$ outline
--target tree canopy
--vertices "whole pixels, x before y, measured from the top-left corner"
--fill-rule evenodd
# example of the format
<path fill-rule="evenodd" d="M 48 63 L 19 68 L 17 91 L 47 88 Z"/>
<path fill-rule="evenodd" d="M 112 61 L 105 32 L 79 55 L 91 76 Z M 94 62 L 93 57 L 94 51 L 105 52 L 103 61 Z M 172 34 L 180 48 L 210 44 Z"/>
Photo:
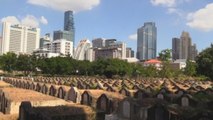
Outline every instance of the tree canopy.
<path fill-rule="evenodd" d="M 213 81 L 213 44 L 210 44 L 212 45 L 208 48 L 207 48 L 200 53 L 196 59 L 197 67 L 197 73 L 201 75 L 204 75 L 212 79 Z"/>

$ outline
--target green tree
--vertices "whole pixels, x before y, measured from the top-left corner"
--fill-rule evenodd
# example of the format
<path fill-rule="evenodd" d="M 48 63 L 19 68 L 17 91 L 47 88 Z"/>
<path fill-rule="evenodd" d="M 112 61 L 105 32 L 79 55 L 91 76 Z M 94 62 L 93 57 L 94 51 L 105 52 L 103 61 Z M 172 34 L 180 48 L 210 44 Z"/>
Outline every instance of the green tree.
<path fill-rule="evenodd" d="M 162 50 L 159 54 L 159 57 L 161 61 L 169 61 L 170 58 L 171 60 L 171 49 L 164 49 L 166 50 Z"/>
<path fill-rule="evenodd" d="M 208 48 L 207 48 L 200 53 L 196 59 L 197 67 L 197 73 L 201 75 L 204 75 L 212 79 L 213 81 L 213 71 L 212 73 L 213 69 L 213 44 L 210 44 L 212 45 Z"/>
<path fill-rule="evenodd" d="M 30 72 L 35 72 L 36 66 L 36 57 L 33 55 L 19 54 L 21 55 L 18 55 L 16 62 L 16 70 L 19 71 L 23 71 L 25 75 L 29 75 Z"/>
<path fill-rule="evenodd" d="M 159 57 L 162 62 L 162 67 L 160 71 L 159 72 L 159 76 L 164 78 L 164 77 L 168 78 L 172 77 L 174 73 L 173 74 L 173 70 L 170 65 L 170 61 L 169 61 L 171 58 L 171 49 L 164 49 L 166 50 L 162 50 L 159 54 Z"/>
<path fill-rule="evenodd" d="M 196 63 L 189 60 L 186 61 L 186 66 L 184 70 L 184 74 L 188 75 L 189 76 L 195 76 L 196 74 L 196 65 L 197 67 Z"/>
<path fill-rule="evenodd" d="M 5 71 L 10 72 L 14 72 L 12 71 L 16 70 L 17 55 L 16 54 L 12 52 L 7 52 L 9 53 L 3 54 L 0 58 L 1 68 Z"/>

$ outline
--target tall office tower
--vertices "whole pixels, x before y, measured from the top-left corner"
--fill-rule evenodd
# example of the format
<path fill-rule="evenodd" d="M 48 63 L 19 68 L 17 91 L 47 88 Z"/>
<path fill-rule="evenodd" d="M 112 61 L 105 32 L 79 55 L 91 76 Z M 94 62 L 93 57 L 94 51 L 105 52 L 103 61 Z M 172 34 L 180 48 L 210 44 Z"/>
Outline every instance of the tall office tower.
<path fill-rule="evenodd" d="M 41 38 L 40 39 L 40 43 L 39 48 L 43 49 L 41 48 L 43 48 L 45 43 L 51 42 L 50 34 L 48 33 L 46 34 L 45 35 L 45 36 Z"/>
<path fill-rule="evenodd" d="M 105 47 L 105 39 L 101 38 L 95 38 L 97 39 L 93 39 L 92 42 L 92 47 L 95 48 L 101 48 Z"/>
<path fill-rule="evenodd" d="M 74 22 L 73 11 L 65 11 L 64 16 L 64 31 L 69 31 L 70 36 L 71 35 L 69 39 L 66 40 L 68 40 L 72 41 L 74 45 L 75 39 L 75 33 Z M 65 39 L 67 38 L 59 38 L 61 39 Z"/>
<path fill-rule="evenodd" d="M 196 47 L 196 44 L 192 44 L 194 45 L 191 45 L 191 49 L 189 50 L 191 50 L 190 55 L 189 59 L 190 57 L 190 60 L 195 60 L 196 56 L 197 58 L 198 52 L 198 51 Z"/>
<path fill-rule="evenodd" d="M 139 28 L 137 34 L 138 35 L 137 42 L 137 58 L 140 60 L 146 60 L 156 58 L 156 52 L 157 48 L 156 44 L 157 40 L 157 29 L 154 22 L 146 22 L 143 27 Z"/>
<path fill-rule="evenodd" d="M 92 61 L 93 56 L 92 52 L 93 54 L 92 46 L 91 42 L 88 40 L 81 40 L 77 47 L 74 55 L 74 59 L 79 60 L 87 60 Z"/>
<path fill-rule="evenodd" d="M 64 15 L 64 30 L 67 31 L 74 31 L 74 22 L 73 11 L 66 11 Z"/>
<path fill-rule="evenodd" d="M 189 57 L 191 53 L 191 47 L 192 43 L 191 42 L 191 38 L 188 32 L 183 31 L 180 39 L 180 59 L 190 59 L 190 57 Z"/>
<path fill-rule="evenodd" d="M 1 54 L 3 54 L 9 52 L 13 52 L 17 54 L 23 53 L 26 54 L 30 54 L 34 52 L 32 51 L 39 48 L 40 30 L 39 28 L 33 28 L 25 26 L 17 25 L 12 25 L 11 23 L 7 22 L 3 22 L 2 37 L 3 37 L 1 43 Z"/>
<path fill-rule="evenodd" d="M 173 38 L 172 41 L 172 58 L 173 60 L 180 59 L 180 39 L 178 38 Z"/>

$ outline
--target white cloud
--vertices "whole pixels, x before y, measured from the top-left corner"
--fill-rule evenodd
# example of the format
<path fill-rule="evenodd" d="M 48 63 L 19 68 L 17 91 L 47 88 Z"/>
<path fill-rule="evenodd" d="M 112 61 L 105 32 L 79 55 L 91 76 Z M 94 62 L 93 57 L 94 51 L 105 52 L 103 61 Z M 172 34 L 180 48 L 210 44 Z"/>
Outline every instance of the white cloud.
<path fill-rule="evenodd" d="M 9 22 L 15 24 L 20 24 L 20 21 L 14 16 L 8 16 L 3 18 L 2 17 L 1 22 Z"/>
<path fill-rule="evenodd" d="M 168 9 L 167 13 L 170 14 L 175 14 L 181 17 L 183 17 L 184 12 L 179 9 L 175 8 L 168 8 Z"/>
<path fill-rule="evenodd" d="M 151 0 L 151 3 L 156 6 L 163 5 L 161 6 L 172 7 L 176 5 L 176 0 Z"/>
<path fill-rule="evenodd" d="M 193 13 L 189 13 L 187 17 L 188 21 L 187 25 L 192 28 L 198 29 L 204 31 L 209 31 L 213 30 L 213 21 L 212 23 L 213 17 L 213 13 L 212 15 L 213 9 L 213 3 L 206 5 L 206 7 L 198 10 Z"/>
<path fill-rule="evenodd" d="M 48 20 L 43 16 L 41 16 L 40 21 L 42 24 L 47 25 L 48 24 Z"/>
<path fill-rule="evenodd" d="M 19 19 L 15 16 L 8 16 L 1 19 L 1 22 L 10 22 L 12 24 L 20 24 L 33 27 L 39 27 L 40 22 L 41 23 L 45 25 L 49 23 L 48 22 L 47 19 L 43 16 L 39 17 L 41 18 L 39 19 L 32 15 L 27 15 L 21 19 Z"/>
<path fill-rule="evenodd" d="M 128 38 L 131 40 L 137 40 L 137 34 L 132 34 L 131 36 L 130 34 Z"/>
<path fill-rule="evenodd" d="M 72 10 L 76 12 L 85 10 L 89 10 L 96 6 L 100 4 L 100 0 L 28 0 L 27 2 L 31 4 L 45 7 L 61 11 Z"/>
<path fill-rule="evenodd" d="M 38 27 L 39 26 L 39 22 L 37 18 L 32 15 L 28 15 L 22 19 L 21 22 L 23 25 L 34 27 Z"/>
<path fill-rule="evenodd" d="M 170 7 L 168 8 L 173 7 L 174 7 L 178 5 L 178 4 L 182 4 L 186 2 L 190 2 L 193 0 L 150 0 L 151 3 L 156 6 L 161 6 Z"/>

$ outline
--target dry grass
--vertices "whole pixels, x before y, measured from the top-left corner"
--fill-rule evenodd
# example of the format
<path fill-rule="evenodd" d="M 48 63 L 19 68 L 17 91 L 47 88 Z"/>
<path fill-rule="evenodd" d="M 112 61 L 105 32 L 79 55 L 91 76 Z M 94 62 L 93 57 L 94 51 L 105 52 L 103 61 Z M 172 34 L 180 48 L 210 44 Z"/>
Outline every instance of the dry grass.
<path fill-rule="evenodd" d="M 5 115 L 1 113 L 0 114 L 0 120 L 18 120 L 18 115 L 17 114 L 11 115 Z"/>

